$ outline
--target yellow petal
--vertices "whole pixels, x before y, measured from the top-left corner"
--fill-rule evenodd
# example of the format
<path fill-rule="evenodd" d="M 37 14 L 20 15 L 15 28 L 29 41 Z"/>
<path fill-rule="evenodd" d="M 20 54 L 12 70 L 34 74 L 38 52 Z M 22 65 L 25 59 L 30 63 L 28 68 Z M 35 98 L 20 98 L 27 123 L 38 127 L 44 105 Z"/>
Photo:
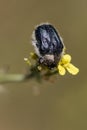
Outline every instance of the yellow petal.
<path fill-rule="evenodd" d="M 72 64 L 70 62 L 66 67 L 66 68 L 70 74 L 71 73 L 72 75 L 76 75 L 79 71 L 79 69 Z"/>
<path fill-rule="evenodd" d="M 61 75 L 65 75 L 66 71 L 64 67 L 60 65 L 58 65 L 59 74 Z"/>
<path fill-rule="evenodd" d="M 61 64 L 65 64 L 70 63 L 71 59 L 71 56 L 69 54 L 65 54 L 65 56 L 64 54 L 61 60 Z"/>

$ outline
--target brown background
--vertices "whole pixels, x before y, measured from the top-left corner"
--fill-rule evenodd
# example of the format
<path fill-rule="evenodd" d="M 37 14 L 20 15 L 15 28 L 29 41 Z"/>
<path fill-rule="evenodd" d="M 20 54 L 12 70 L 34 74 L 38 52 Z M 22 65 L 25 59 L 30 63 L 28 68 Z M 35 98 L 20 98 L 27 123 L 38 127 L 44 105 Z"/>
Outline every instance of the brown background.
<path fill-rule="evenodd" d="M 10 66 L 9 73 L 24 73 L 26 65 L 25 64 L 23 58 L 28 56 L 29 52 L 33 50 L 31 43 L 31 35 L 35 25 L 39 24 L 43 22 L 49 22 L 53 24 L 59 31 L 64 40 L 67 50 L 67 52 L 71 54 L 73 58 L 72 63 L 79 67 L 80 73 L 76 76 L 72 76 L 68 74 L 63 77 L 59 76 L 53 84 L 49 82 L 44 81 L 40 84 L 33 80 L 23 83 L 15 83 L 0 85 L 0 130 L 83 130 L 87 130 L 87 1 L 85 0 L 0 0 L 0 69 L 7 65 Z"/>

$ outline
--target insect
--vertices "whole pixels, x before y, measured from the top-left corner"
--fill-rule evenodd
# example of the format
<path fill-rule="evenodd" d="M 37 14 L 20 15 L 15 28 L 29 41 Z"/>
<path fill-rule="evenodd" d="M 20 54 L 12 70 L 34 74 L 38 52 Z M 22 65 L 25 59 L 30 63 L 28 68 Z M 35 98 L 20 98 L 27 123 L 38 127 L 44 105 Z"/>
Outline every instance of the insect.
<path fill-rule="evenodd" d="M 56 30 L 51 24 L 45 23 L 46 24 L 42 24 L 36 27 L 33 33 L 33 44 L 35 48 L 36 52 L 36 54 L 37 54 L 39 58 L 38 63 L 42 65 L 46 66 L 50 69 L 51 69 L 57 66 L 58 63 L 61 58 L 61 57 L 63 54 L 64 47 L 64 43 L 63 43 L 62 39 L 59 34 Z"/>

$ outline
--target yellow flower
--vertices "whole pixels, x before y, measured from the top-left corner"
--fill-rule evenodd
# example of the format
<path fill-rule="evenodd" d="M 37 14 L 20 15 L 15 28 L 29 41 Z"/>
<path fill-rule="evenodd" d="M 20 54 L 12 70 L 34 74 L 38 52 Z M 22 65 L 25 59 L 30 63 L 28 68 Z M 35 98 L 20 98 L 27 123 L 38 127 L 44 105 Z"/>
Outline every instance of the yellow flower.
<path fill-rule="evenodd" d="M 24 58 L 24 60 L 30 67 L 32 65 L 29 59 L 28 58 Z"/>
<path fill-rule="evenodd" d="M 37 56 L 36 53 L 31 52 L 30 55 L 31 58 L 35 60 L 39 57 Z"/>
<path fill-rule="evenodd" d="M 79 69 L 72 64 L 71 61 L 71 56 L 68 54 L 64 54 L 58 64 L 57 68 L 60 75 L 65 75 L 66 71 L 67 70 L 70 74 L 75 75 L 79 72 Z M 35 64 L 37 64 L 38 60 L 38 55 L 37 57 L 36 53 L 31 52 L 29 58 L 28 60 L 28 58 L 24 58 L 25 61 L 31 68 L 33 64 L 31 63 L 31 59 L 35 60 Z M 43 70 L 47 70 L 47 67 L 43 66 L 42 66 L 38 64 L 37 66 L 36 66 L 39 71 Z"/>
<path fill-rule="evenodd" d="M 31 52 L 29 58 L 24 58 L 24 61 L 30 66 L 32 66 L 31 59 L 37 60 L 38 57 L 35 53 Z"/>
<path fill-rule="evenodd" d="M 71 56 L 69 54 L 65 54 L 65 56 L 64 54 L 60 61 L 57 67 L 58 70 L 60 75 L 65 75 L 66 71 L 67 70 L 70 74 L 75 75 L 79 72 L 79 69 L 69 62 L 71 62 Z"/>

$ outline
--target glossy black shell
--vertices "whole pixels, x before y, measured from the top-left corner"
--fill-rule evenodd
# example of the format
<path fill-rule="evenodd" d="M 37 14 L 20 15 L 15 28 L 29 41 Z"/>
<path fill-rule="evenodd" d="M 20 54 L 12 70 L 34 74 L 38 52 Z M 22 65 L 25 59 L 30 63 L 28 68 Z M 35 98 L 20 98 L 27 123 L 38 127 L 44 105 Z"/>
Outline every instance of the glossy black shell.
<path fill-rule="evenodd" d="M 56 30 L 52 25 L 48 24 L 43 24 L 39 26 L 35 29 L 35 34 L 36 40 L 36 42 L 37 40 L 36 45 L 38 49 L 40 54 L 43 56 L 47 54 L 58 55 L 60 55 L 63 49 L 63 45 L 64 46 L 61 40 L 59 35 L 58 34 Z"/>

